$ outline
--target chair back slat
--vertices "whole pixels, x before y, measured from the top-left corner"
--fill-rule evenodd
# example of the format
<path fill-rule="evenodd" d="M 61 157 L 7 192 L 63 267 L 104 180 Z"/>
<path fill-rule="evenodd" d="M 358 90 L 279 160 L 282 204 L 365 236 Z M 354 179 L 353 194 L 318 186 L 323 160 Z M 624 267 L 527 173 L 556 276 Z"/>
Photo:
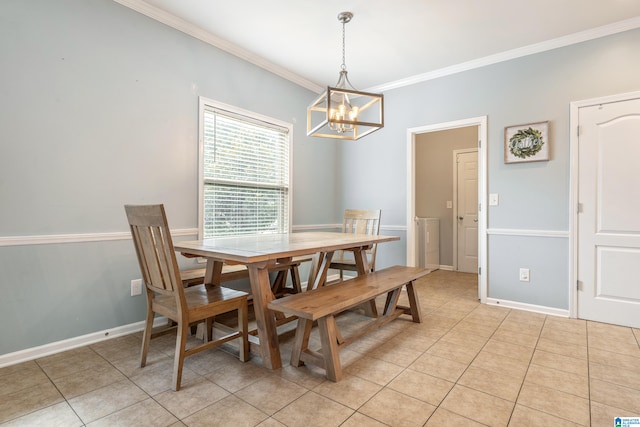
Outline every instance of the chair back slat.
<path fill-rule="evenodd" d="M 162 294 L 174 294 L 180 300 L 183 289 L 176 258 L 168 225 L 163 205 L 150 205 L 138 206 L 126 205 L 125 209 L 129 222 L 139 264 L 145 285 L 149 290 Z"/>
<path fill-rule="evenodd" d="M 342 232 L 349 233 L 379 235 L 381 210 L 358 210 L 348 209 L 344 211 L 343 228 Z"/>
<path fill-rule="evenodd" d="M 347 209 L 344 211 L 343 226 L 342 231 L 346 233 L 377 235 L 379 234 L 380 224 L 381 210 L 367 210 Z M 371 255 L 371 267 L 374 268 L 375 264 L 375 256 L 377 245 L 373 244 L 371 248 L 367 250 L 367 253 Z"/>

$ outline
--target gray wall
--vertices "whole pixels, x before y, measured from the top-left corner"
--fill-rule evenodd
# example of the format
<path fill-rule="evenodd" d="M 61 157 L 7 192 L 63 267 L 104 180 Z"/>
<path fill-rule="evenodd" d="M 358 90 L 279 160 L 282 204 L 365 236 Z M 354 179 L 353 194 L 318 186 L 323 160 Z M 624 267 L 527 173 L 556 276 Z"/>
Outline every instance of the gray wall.
<path fill-rule="evenodd" d="M 378 204 L 391 225 L 406 222 L 407 190 L 406 183 L 407 129 L 487 115 L 488 119 L 488 192 L 500 194 L 500 205 L 488 208 L 488 297 L 568 310 L 569 228 L 569 102 L 597 97 L 640 90 L 640 29 L 622 33 L 389 91 L 385 95 L 385 128 L 369 136 L 363 144 L 343 144 L 342 165 L 344 176 L 342 202 L 357 198 L 364 204 Z M 505 165 L 503 158 L 503 134 L 505 126 L 550 120 L 551 161 L 546 162 Z M 531 268 L 531 281 L 525 285 L 517 279 L 519 267 Z M 544 237 L 545 231 L 567 232 L 567 237 Z M 364 174 L 367 169 L 376 170 L 376 174 Z"/>
<path fill-rule="evenodd" d="M 293 224 L 334 224 L 338 221 L 334 167 L 338 144 L 319 142 L 305 136 L 306 105 L 316 94 L 109 0 L 32 0 L 28 1 L 3 1 L 0 5 L 0 205 L 0 355 L 143 320 L 145 309 L 143 297 L 130 297 L 130 280 L 140 277 L 131 240 L 8 246 L 1 238 L 85 234 L 91 236 L 128 230 L 123 204 L 130 203 L 164 202 L 172 229 L 193 229 L 197 227 L 198 115 L 198 95 L 294 123 L 293 172 Z M 195 234 L 174 239 L 195 239 Z"/>
<path fill-rule="evenodd" d="M 440 231 L 439 237 L 440 255 L 440 265 L 447 266 L 453 266 L 453 208 L 447 208 L 447 201 L 453 202 L 453 151 L 465 148 L 478 148 L 478 126 L 472 126 L 454 129 L 425 133 L 416 135 L 415 142 L 415 206 L 416 216 L 421 217 L 440 218 Z"/>
<path fill-rule="evenodd" d="M 203 96 L 294 123 L 293 226 L 339 224 L 344 208 L 383 209 L 382 232 L 400 235 L 404 240 L 379 247 L 379 266 L 406 263 L 406 128 L 489 115 L 489 192 L 500 193 L 500 206 L 489 209 L 489 229 L 514 229 L 514 235 L 489 236 L 489 293 L 491 297 L 567 309 L 568 239 L 518 236 L 517 230 L 567 230 L 569 182 L 569 101 L 640 89 L 640 29 L 395 90 L 385 93 L 385 128 L 356 143 L 316 140 L 304 136 L 306 106 L 315 94 L 109 0 L 3 1 L 0 6 L 0 285 L 0 355 L 143 320 L 143 297 L 129 297 L 129 281 L 140 276 L 130 240 L 45 244 L 28 244 L 30 236 L 85 235 L 127 231 L 123 203 L 164 202 L 173 229 L 194 229 L 197 225 L 197 132 L 198 96 Z M 550 119 L 551 161 L 532 164 L 503 165 L 503 126 Z M 524 288 L 516 279 L 520 259 L 531 259 L 531 282 Z M 6 245 L 6 238 L 23 236 L 22 245 Z"/>

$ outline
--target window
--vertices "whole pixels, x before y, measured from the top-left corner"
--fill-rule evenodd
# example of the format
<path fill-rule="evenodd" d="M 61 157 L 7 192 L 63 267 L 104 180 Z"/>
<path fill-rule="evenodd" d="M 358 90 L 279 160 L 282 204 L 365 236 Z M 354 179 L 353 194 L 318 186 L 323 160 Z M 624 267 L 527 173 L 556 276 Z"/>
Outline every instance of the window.
<path fill-rule="evenodd" d="M 209 100 L 200 98 L 200 182 L 199 207 L 199 238 L 206 238 L 245 234 L 270 233 L 287 233 L 290 228 L 290 165 L 291 125 L 266 117 Z"/>

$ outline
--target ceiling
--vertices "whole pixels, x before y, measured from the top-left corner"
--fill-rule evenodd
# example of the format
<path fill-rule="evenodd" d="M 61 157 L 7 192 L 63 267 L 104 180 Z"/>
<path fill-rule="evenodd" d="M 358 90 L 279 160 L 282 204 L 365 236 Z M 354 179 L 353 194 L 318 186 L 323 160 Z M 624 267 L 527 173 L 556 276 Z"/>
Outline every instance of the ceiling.
<path fill-rule="evenodd" d="M 640 0 L 393 0 L 202 0 L 114 0 L 124 5 L 248 60 L 312 90 L 318 91 L 336 83 L 342 60 L 342 25 L 337 18 L 338 12 L 349 11 L 355 15 L 346 26 L 346 64 L 352 84 L 359 90 L 385 90 L 472 68 L 640 27 Z"/>

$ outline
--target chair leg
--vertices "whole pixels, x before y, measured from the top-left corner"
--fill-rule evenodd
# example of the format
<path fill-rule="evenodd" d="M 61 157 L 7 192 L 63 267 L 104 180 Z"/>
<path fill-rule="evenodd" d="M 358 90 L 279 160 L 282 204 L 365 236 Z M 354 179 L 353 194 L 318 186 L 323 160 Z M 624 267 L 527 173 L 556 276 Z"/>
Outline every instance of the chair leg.
<path fill-rule="evenodd" d="M 186 347 L 186 343 L 188 332 L 188 326 L 187 322 L 182 321 L 178 326 L 177 331 L 176 344 L 176 348 L 174 358 L 173 383 L 173 391 L 179 391 L 181 383 L 181 379 L 184 360 Z"/>
<path fill-rule="evenodd" d="M 294 293 L 302 293 L 300 278 L 298 267 L 294 265 L 290 268 L 292 283 Z"/>
<path fill-rule="evenodd" d="M 275 298 L 278 298 L 278 295 L 284 292 L 286 288 L 286 281 L 288 273 L 288 270 L 283 270 L 278 272 L 276 277 L 272 286 L 272 292 Z M 280 320 L 285 318 L 284 314 L 276 311 L 275 315 L 276 319 Z"/>
<path fill-rule="evenodd" d="M 287 270 L 282 270 L 284 271 L 279 271 L 276 276 L 272 285 L 272 291 L 274 295 L 275 296 L 276 296 L 283 291 L 286 286 Z"/>
<path fill-rule="evenodd" d="M 206 342 L 211 342 L 213 337 L 213 325 L 215 321 L 215 317 L 211 317 L 211 318 L 206 319 L 205 325 L 206 329 L 206 331 L 203 337 L 203 341 Z"/>
<path fill-rule="evenodd" d="M 248 305 L 246 299 L 243 304 L 238 308 L 238 328 L 241 334 L 240 338 L 239 349 L 239 360 L 245 362 L 249 360 L 250 348 L 249 350 L 248 331 Z"/>
<path fill-rule="evenodd" d="M 144 331 L 143 334 L 141 353 L 140 364 L 141 368 L 146 366 L 146 361 L 151 337 L 154 318 L 154 312 L 148 308 L 147 313 Z"/>

